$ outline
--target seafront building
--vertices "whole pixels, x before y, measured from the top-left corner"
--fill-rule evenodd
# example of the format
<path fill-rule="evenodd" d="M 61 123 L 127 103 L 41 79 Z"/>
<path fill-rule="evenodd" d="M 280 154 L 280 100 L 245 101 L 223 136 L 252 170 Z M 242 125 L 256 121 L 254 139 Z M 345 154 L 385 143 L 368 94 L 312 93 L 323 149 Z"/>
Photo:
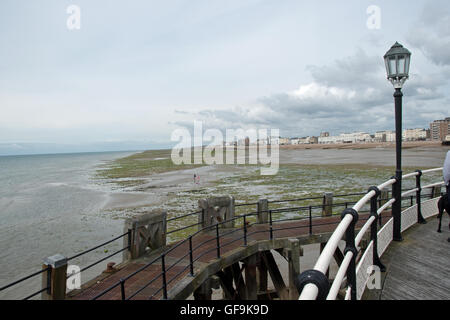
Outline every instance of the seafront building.
<path fill-rule="evenodd" d="M 329 132 L 321 132 L 320 136 L 292 137 L 294 138 L 282 137 L 269 137 L 252 141 L 247 137 L 247 138 L 232 142 L 224 142 L 224 145 L 236 145 L 240 146 L 259 145 L 291 145 L 314 144 L 332 144 L 355 143 L 394 143 L 396 140 L 396 134 L 394 130 L 386 130 L 382 131 L 378 131 L 373 134 L 365 132 L 342 133 L 333 137 Z M 402 141 L 423 141 L 427 140 L 442 141 L 450 141 L 450 116 L 442 120 L 436 120 L 430 123 L 430 129 L 418 128 L 410 128 L 402 130 Z"/>
<path fill-rule="evenodd" d="M 442 141 L 446 140 L 446 137 L 450 135 L 450 117 L 448 117 L 442 120 L 436 120 L 431 123 L 430 124 L 430 128 L 431 140 L 438 141 Z"/>

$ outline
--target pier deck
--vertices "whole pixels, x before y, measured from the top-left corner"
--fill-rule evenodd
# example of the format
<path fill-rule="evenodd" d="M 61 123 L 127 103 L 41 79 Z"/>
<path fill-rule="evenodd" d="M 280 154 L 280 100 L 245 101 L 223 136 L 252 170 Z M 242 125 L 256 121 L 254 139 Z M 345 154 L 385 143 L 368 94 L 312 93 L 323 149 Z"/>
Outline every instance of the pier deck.
<path fill-rule="evenodd" d="M 448 218 L 446 215 L 443 219 L 442 233 L 437 233 L 437 221 L 436 216 L 428 219 L 428 223 L 424 225 L 418 224 L 412 227 L 404 233 L 402 242 L 392 242 L 382 258 L 383 262 L 387 268 L 383 287 L 377 298 L 384 300 L 435 300 L 450 299 L 450 244 L 447 240 L 450 236 L 450 232 L 448 228 Z"/>
<path fill-rule="evenodd" d="M 310 236 L 308 219 L 278 223 L 273 226 L 273 239 L 296 238 L 303 238 L 303 243 L 326 242 L 337 224 L 341 221 L 340 216 L 332 216 L 330 217 L 316 218 L 313 222 L 312 235 Z M 93 298 L 104 290 L 110 287 L 128 275 L 142 267 L 162 252 L 157 252 L 129 262 L 115 273 L 107 275 L 104 274 L 85 285 L 80 291 L 69 294 L 70 299 L 88 300 Z M 162 299 L 162 276 L 157 277 L 161 272 L 161 265 L 158 261 L 133 277 L 126 281 L 125 294 L 127 298 L 155 278 L 152 283 L 132 298 L 137 300 Z M 182 260 L 170 269 L 166 267 L 168 286 L 166 290 L 170 291 L 181 280 L 189 276 L 189 258 L 182 258 L 189 250 L 187 241 L 166 255 L 166 266 L 171 266 L 174 261 Z M 205 254 L 193 264 L 197 272 L 213 261 L 217 261 L 216 240 L 214 232 L 199 235 L 193 238 L 193 247 L 201 246 L 199 250 L 194 251 L 193 257 L 195 261 L 201 254 Z M 229 235 L 220 237 L 220 253 L 222 257 L 244 245 L 243 239 L 239 239 L 244 235 L 241 229 Z M 268 224 L 249 226 L 248 231 L 248 244 L 269 239 L 270 230 Z M 105 300 L 112 300 L 121 299 L 121 293 L 120 286 L 118 286 L 98 299 Z M 357 224 L 357 228 L 361 227 L 368 218 L 368 214 L 362 214 Z M 391 212 L 383 212 L 382 217 L 382 222 L 386 222 L 390 216 Z M 231 229 L 221 229 L 221 233 L 228 233 Z"/>

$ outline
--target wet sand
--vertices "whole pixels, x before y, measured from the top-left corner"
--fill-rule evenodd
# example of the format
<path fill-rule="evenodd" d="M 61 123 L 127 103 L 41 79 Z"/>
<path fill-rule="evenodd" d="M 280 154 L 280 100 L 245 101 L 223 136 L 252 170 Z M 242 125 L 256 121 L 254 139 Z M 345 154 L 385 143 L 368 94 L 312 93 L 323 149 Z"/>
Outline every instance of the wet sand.
<path fill-rule="evenodd" d="M 134 187 L 124 187 L 121 192 L 109 193 L 103 209 L 118 211 L 130 208 L 148 206 L 152 207 L 163 206 L 173 194 L 184 191 L 193 191 L 211 186 L 220 179 L 242 174 L 260 168 L 256 166 L 213 165 L 195 168 L 168 172 L 139 177 L 146 180 L 144 184 Z M 352 167 L 358 168 L 371 167 L 395 167 L 395 148 L 385 144 L 368 144 L 371 148 L 346 148 L 284 148 L 284 145 L 280 150 L 280 167 L 287 165 L 316 165 Z M 442 166 L 446 154 L 450 147 L 431 142 L 419 142 L 409 143 L 405 142 L 402 152 L 402 164 L 405 170 L 410 170 L 438 167 Z M 197 185 L 193 179 L 195 173 L 200 177 L 200 181 Z"/>

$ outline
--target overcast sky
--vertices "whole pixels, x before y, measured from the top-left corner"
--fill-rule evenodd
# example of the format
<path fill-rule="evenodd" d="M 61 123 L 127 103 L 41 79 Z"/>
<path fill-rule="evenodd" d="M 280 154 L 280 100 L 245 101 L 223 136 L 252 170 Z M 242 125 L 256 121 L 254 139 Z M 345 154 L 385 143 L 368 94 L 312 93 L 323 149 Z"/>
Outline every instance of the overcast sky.
<path fill-rule="evenodd" d="M 318 135 L 322 130 L 337 134 L 343 132 L 394 129 L 392 86 L 386 79 L 382 56 L 397 40 L 412 52 L 410 79 L 404 86 L 403 124 L 405 128 L 428 127 L 430 121 L 450 116 L 449 78 L 450 74 L 450 4 L 449 0 L 411 1 L 376 1 L 226 0 L 115 1 L 111 0 L 1 0 L 0 8 L 0 144 L 11 146 L 26 143 L 94 145 L 117 143 L 122 145 L 133 144 L 163 145 L 169 142 L 172 131 L 181 126 L 192 126 L 194 120 L 205 121 L 205 128 L 279 128 L 282 136 Z M 69 30 L 67 26 L 67 9 L 71 4 L 80 8 L 80 29 Z M 373 11 L 366 11 L 373 4 L 380 9 L 379 28 L 369 28 L 366 22 L 374 22 Z"/>

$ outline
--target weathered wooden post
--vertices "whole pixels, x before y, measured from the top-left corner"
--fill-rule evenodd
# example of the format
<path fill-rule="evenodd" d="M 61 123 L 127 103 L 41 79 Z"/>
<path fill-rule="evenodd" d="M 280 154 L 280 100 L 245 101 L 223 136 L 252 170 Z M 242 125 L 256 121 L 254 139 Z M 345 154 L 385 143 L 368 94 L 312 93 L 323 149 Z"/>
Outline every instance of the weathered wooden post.
<path fill-rule="evenodd" d="M 298 239 L 289 239 L 290 247 L 288 254 L 289 276 L 289 300 L 297 300 L 299 296 L 299 293 L 295 284 L 295 280 L 300 273 L 300 247 Z"/>
<path fill-rule="evenodd" d="M 331 216 L 332 214 L 333 197 L 333 193 L 324 193 L 323 202 L 322 216 Z"/>
<path fill-rule="evenodd" d="M 199 222 L 202 228 L 210 227 L 216 224 L 220 224 L 221 227 L 226 228 L 233 228 L 235 224 L 234 218 L 235 206 L 235 201 L 234 197 L 228 196 L 222 197 L 215 197 L 206 199 L 202 199 L 198 201 L 200 211 L 201 219 L 199 215 Z M 226 221 L 229 222 L 222 223 Z"/>
<path fill-rule="evenodd" d="M 257 218 L 257 222 L 262 224 L 264 223 L 268 223 L 268 200 L 266 199 L 260 199 L 257 204 L 257 211 L 258 213 Z"/>
<path fill-rule="evenodd" d="M 155 250 L 166 245 L 167 221 L 167 212 L 160 210 L 154 210 L 150 212 L 146 211 L 144 214 L 131 218 L 126 219 L 124 229 L 124 234 L 130 230 L 131 230 L 129 236 L 124 237 L 124 245 L 130 245 L 130 249 L 124 252 L 123 256 L 124 260 L 139 258 L 147 252 L 147 247 L 151 250 Z"/>
<path fill-rule="evenodd" d="M 257 264 L 257 254 L 254 254 L 244 260 L 245 270 L 245 280 L 246 296 L 247 300 L 257 300 L 257 293 L 258 289 L 257 282 L 257 274 L 256 270 Z"/>
<path fill-rule="evenodd" d="M 265 293 L 267 292 L 268 282 L 268 271 L 266 265 L 263 260 L 262 254 L 258 252 L 257 269 L 257 273 L 258 291 L 261 293 Z"/>
<path fill-rule="evenodd" d="M 67 258 L 59 254 L 44 259 L 43 269 L 48 269 L 48 271 L 42 273 L 42 288 L 50 287 L 45 291 L 41 295 L 42 300 L 64 300 L 66 295 L 67 262 Z"/>

